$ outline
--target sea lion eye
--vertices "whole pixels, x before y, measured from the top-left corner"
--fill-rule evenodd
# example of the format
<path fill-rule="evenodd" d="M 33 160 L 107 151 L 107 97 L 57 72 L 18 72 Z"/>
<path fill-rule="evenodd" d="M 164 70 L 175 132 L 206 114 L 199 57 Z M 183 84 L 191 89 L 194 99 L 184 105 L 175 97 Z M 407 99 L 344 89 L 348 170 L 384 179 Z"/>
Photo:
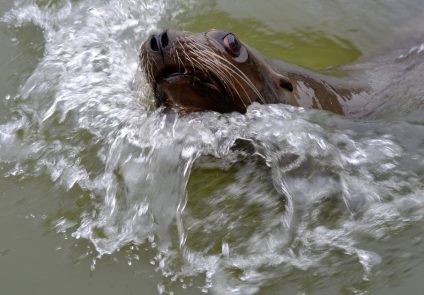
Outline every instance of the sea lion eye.
<path fill-rule="evenodd" d="M 234 57 L 238 57 L 240 55 L 241 45 L 237 38 L 232 34 L 230 33 L 223 38 L 223 41 L 225 45 L 225 47 L 228 53 Z"/>

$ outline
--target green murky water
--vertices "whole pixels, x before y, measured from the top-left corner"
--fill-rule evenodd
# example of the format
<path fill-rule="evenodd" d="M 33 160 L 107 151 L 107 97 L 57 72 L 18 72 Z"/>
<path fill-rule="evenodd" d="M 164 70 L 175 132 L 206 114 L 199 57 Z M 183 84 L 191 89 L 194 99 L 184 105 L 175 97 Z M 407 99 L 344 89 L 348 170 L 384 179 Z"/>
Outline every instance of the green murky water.
<path fill-rule="evenodd" d="M 219 1 L 94 1 L 4 1 L 0 3 L 0 172 L 0 294 L 332 294 L 422 294 L 424 266 L 423 228 L 424 222 L 424 130 L 422 125 L 400 121 L 358 122 L 317 111 L 308 111 L 282 106 L 253 106 L 245 116 L 204 114 L 181 118 L 146 112 L 139 99 L 145 92 L 137 74 L 137 51 L 142 41 L 151 33 L 170 27 L 191 31 L 220 28 L 232 31 L 244 41 L 269 56 L 284 59 L 318 70 L 351 62 L 362 56 L 373 54 L 392 40 L 394 31 L 420 17 L 424 11 L 420 1 Z M 257 154 L 248 158 L 229 147 L 239 138 L 248 140 Z"/>

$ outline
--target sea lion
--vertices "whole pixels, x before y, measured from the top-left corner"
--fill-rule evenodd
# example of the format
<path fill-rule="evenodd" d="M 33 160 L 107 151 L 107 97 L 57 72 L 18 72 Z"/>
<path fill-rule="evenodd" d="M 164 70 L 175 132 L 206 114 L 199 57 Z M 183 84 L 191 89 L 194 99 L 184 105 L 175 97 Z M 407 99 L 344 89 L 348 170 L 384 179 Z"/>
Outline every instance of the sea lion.
<path fill-rule="evenodd" d="M 283 61 L 269 59 L 240 41 L 233 33 L 220 30 L 212 30 L 198 34 L 190 34 L 174 30 L 166 30 L 160 34 L 150 36 L 142 45 L 139 58 L 148 82 L 152 87 L 156 100 L 156 106 L 165 106 L 165 109 L 176 108 L 184 113 L 198 111 L 214 111 L 222 113 L 237 111 L 244 114 L 248 106 L 255 102 L 263 104 L 281 103 L 308 108 L 315 108 L 353 117 L 359 117 L 373 112 L 381 103 L 382 98 L 392 96 L 394 81 L 406 73 L 416 61 L 404 57 L 401 50 L 391 54 L 382 63 L 381 69 L 377 70 L 374 63 L 364 63 L 346 67 L 339 77 L 326 75 Z M 421 65 L 415 76 L 421 76 L 423 67 Z M 390 65 L 396 63 L 396 70 Z"/>

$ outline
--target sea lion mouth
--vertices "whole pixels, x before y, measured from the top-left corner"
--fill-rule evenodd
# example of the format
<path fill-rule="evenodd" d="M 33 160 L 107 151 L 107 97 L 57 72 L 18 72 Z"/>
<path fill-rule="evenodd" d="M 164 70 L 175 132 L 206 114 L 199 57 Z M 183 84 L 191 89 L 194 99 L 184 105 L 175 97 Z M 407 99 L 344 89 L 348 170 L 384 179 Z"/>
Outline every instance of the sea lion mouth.
<path fill-rule="evenodd" d="M 231 111 L 234 107 L 228 92 L 220 80 L 214 75 L 203 70 L 197 70 L 192 68 L 174 67 L 168 67 L 155 76 L 154 90 L 156 99 L 157 106 L 173 107 L 176 106 L 182 108 L 190 107 L 190 111 L 203 110 L 207 108 L 221 112 Z"/>
<path fill-rule="evenodd" d="M 209 73 L 205 73 L 207 72 L 188 68 L 169 68 L 164 70 L 157 75 L 155 79 L 156 85 L 160 84 L 162 80 L 169 80 L 167 81 L 173 80 L 177 78 L 182 79 L 186 78 L 194 81 L 197 83 L 201 83 L 210 88 L 218 92 L 226 93 L 225 89 L 219 79 Z"/>

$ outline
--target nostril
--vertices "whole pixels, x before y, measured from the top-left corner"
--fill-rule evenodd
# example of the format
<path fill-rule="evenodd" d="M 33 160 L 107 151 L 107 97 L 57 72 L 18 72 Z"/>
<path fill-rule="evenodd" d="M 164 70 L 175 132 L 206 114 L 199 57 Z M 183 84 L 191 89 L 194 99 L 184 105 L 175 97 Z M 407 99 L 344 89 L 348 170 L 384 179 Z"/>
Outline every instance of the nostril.
<path fill-rule="evenodd" d="M 151 36 L 150 42 L 150 46 L 153 51 L 159 51 L 159 46 L 158 41 L 156 36 Z"/>
<path fill-rule="evenodd" d="M 167 33 L 167 31 L 165 31 L 160 35 L 160 39 L 162 48 L 164 48 L 168 45 L 169 41 Z"/>

